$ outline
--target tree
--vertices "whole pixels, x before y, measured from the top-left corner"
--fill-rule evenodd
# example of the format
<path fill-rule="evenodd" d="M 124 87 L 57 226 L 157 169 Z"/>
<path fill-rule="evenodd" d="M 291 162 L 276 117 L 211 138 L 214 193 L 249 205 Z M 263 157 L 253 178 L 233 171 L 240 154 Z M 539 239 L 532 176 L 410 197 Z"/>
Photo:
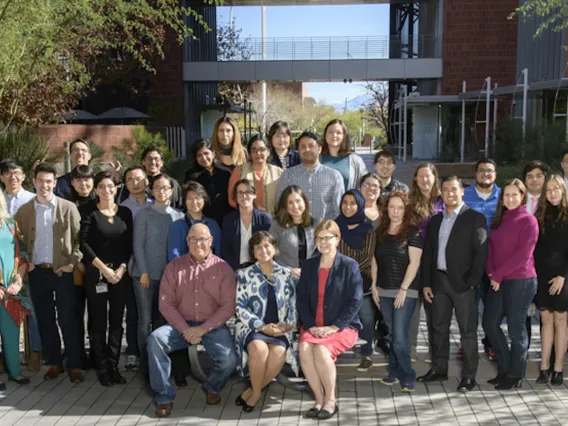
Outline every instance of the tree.
<path fill-rule="evenodd" d="M 540 22 L 535 34 L 535 36 L 540 36 L 544 31 L 549 30 L 558 32 L 564 29 L 568 28 L 568 3 L 564 0 L 525 0 L 521 6 L 517 7 L 513 13 L 508 18 L 512 19 L 517 15 L 526 21 L 530 18 L 537 18 Z"/>
<path fill-rule="evenodd" d="M 388 142 L 390 142 L 389 122 L 388 85 L 386 82 L 368 82 L 365 86 L 366 91 L 372 98 L 361 108 L 370 122 L 376 125 L 383 130 Z"/>
<path fill-rule="evenodd" d="M 303 112 L 302 105 L 302 99 L 297 94 L 285 89 L 281 89 L 270 85 L 267 88 L 267 94 L 266 111 L 262 112 L 262 92 L 260 83 L 252 86 L 248 97 L 253 106 L 252 121 L 259 129 L 263 121 L 268 127 L 274 122 L 280 120 L 288 122 L 290 126 L 295 127 L 299 119 Z"/>
<path fill-rule="evenodd" d="M 187 26 L 186 21 L 193 20 L 209 29 L 200 14 L 193 9 L 179 6 L 178 0 L 77 0 L 0 0 L 0 121 L 37 124 L 56 120 L 58 114 L 72 108 L 85 92 L 94 86 L 99 80 L 128 66 L 136 66 L 154 74 L 153 60 L 164 57 L 163 45 L 166 31 L 173 31 L 180 45 L 186 37 L 194 37 L 193 30 Z M 217 4 L 217 0 L 204 0 L 204 4 Z"/>

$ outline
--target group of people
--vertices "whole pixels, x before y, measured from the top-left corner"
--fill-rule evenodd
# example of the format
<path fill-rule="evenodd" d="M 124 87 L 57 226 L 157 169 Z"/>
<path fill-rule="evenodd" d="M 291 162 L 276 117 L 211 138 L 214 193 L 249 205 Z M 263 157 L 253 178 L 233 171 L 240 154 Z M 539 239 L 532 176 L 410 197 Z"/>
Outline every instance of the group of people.
<path fill-rule="evenodd" d="M 49 366 L 44 379 L 55 379 L 66 370 L 72 383 L 83 381 L 83 369 L 93 367 L 102 386 L 127 383 L 118 369 L 126 310 L 126 368 L 142 371 L 156 394 L 156 413 L 160 418 L 171 414 L 177 386 L 186 386 L 188 345 L 202 344 L 213 363 L 204 385 L 208 404 L 219 404 L 221 389 L 234 371 L 250 378 L 250 386 L 235 401 L 246 413 L 255 409 L 264 389 L 288 363 L 296 374 L 304 374 L 316 399 L 306 416 L 325 420 L 337 414 L 335 360 L 362 339 L 359 371 L 369 371 L 375 346 L 388 349 L 388 375 L 380 381 L 389 387 L 399 383 L 403 392 L 414 392 L 416 381 L 447 380 L 450 324 L 454 310 L 461 333 L 462 379 L 457 390 L 468 391 L 476 387 L 478 303 L 484 301 L 483 327 L 485 352 L 497 360 L 498 375 L 489 382 L 502 390 L 520 386 L 525 373 L 529 334 L 527 318 L 532 300 L 540 310 L 542 325 L 542 365 L 538 382 L 560 384 L 567 339 L 565 274 L 568 266 L 568 205 L 565 178 L 551 173 L 547 165 L 537 160 L 526 165 L 522 179 L 507 180 L 502 190 L 496 184 L 496 162 L 486 158 L 475 165 L 476 183 L 466 188 L 458 176 L 439 177 L 433 163 L 418 165 L 409 187 L 393 178 L 397 159 L 386 150 L 376 153 L 372 172 L 351 148 L 347 126 L 340 120 L 331 120 L 320 137 L 310 132 L 301 133 L 293 150 L 291 128 L 284 122 L 273 123 L 266 138 L 255 134 L 244 147 L 236 122 L 227 117 L 217 120 L 211 140 L 198 140 L 191 146 L 195 167 L 187 171 L 183 186 L 162 171 L 164 155 L 158 146 L 144 149 L 140 166 L 131 167 L 118 179 L 115 171 L 96 172 L 88 165 L 91 155 L 88 143 L 79 139 L 70 144 L 72 172 L 57 179 L 53 166 L 42 162 L 33 170 L 35 194 L 24 189 L 25 172 L 15 159 L 0 162 L 0 177 L 6 189 L 0 197 L 0 257 L 2 268 L 0 287 L 0 328 L 4 358 L 10 380 L 27 384 L 19 365 L 19 328 L 27 315 L 31 346 L 28 368 L 39 370 L 42 357 Z M 418 327 L 422 306 L 427 318 L 430 371 L 417 378 L 411 362 L 416 358 Z M 511 348 L 500 325 L 506 317 Z M 568 152 L 561 164 L 568 177 Z M 62 353 L 59 329 L 65 342 Z M 236 328 L 228 327 L 236 316 Z"/>

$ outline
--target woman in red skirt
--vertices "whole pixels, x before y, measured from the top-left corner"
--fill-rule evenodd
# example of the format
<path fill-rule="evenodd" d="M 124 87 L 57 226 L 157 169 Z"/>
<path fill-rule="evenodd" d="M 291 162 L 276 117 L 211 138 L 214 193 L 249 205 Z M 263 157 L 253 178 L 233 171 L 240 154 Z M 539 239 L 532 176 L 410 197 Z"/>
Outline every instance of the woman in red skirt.
<path fill-rule="evenodd" d="M 338 225 L 333 220 L 325 220 L 317 226 L 314 233 L 319 254 L 305 261 L 302 267 L 300 279 L 297 290 L 297 309 L 302 327 L 300 331 L 299 356 L 302 370 L 315 396 L 315 404 L 306 414 L 306 418 L 328 419 L 334 416 L 338 410 L 335 397 L 336 373 L 335 361 L 339 355 L 354 346 L 357 340 L 359 331 L 362 327 L 358 314 L 362 300 L 362 278 L 356 261 L 341 254 L 337 250 L 341 235 Z"/>

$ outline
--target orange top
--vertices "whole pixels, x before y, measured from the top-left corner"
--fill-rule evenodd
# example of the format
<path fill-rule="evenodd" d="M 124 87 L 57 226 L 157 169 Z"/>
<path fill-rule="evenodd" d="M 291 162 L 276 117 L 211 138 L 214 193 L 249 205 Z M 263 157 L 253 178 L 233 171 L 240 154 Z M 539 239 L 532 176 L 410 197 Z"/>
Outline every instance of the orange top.
<path fill-rule="evenodd" d="M 263 187 L 264 179 L 264 171 L 258 172 L 254 172 L 255 177 L 255 181 L 254 183 L 256 191 L 256 208 L 265 211 Z M 228 199 L 229 203 L 233 208 L 237 208 L 237 200 L 234 198 L 233 193 L 236 183 L 241 178 L 240 173 L 240 168 L 236 167 L 233 171 L 230 178 L 228 186 Z"/>

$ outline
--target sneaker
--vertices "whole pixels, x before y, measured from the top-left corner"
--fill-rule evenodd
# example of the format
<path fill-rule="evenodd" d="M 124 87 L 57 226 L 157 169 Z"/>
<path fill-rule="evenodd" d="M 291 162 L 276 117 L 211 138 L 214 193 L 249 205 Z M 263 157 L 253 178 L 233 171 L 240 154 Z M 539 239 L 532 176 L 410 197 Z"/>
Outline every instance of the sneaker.
<path fill-rule="evenodd" d="M 139 367 L 139 359 L 137 356 L 133 355 L 128 355 L 125 367 L 127 371 L 137 371 Z"/>
<path fill-rule="evenodd" d="M 364 357 L 357 368 L 358 373 L 359 372 L 366 372 L 372 367 L 373 363 L 371 357 Z"/>
<path fill-rule="evenodd" d="M 379 383 L 388 386 L 392 386 L 400 382 L 399 381 L 397 378 L 396 378 L 389 376 L 388 377 L 381 379 Z"/>
<path fill-rule="evenodd" d="M 411 362 L 417 362 L 418 360 L 418 356 L 417 351 L 415 346 L 411 346 L 411 355 L 410 353 Z"/>
<path fill-rule="evenodd" d="M 485 352 L 488 357 L 490 361 L 494 361 L 495 359 L 495 355 L 494 351 L 490 348 L 486 348 Z"/>
<path fill-rule="evenodd" d="M 401 391 L 405 393 L 411 393 L 415 391 L 415 383 L 409 383 L 401 385 Z"/>

